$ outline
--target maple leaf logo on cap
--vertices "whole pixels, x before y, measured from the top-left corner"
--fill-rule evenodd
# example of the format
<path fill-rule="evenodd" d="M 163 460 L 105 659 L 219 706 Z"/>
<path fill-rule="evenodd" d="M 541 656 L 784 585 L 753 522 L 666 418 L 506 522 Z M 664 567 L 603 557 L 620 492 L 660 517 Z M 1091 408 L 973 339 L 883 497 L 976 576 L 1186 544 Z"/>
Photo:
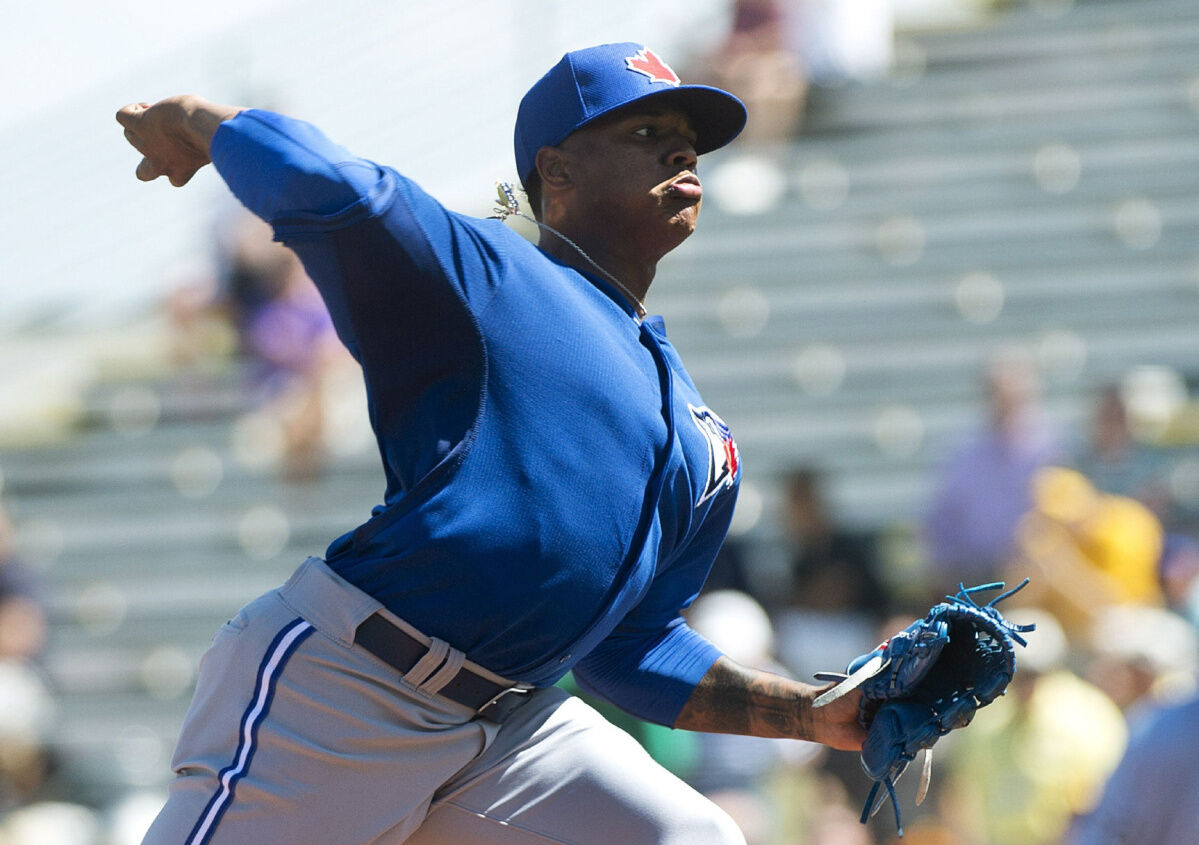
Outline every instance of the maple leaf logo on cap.
<path fill-rule="evenodd" d="M 680 79 L 674 71 L 652 51 L 646 48 L 642 48 L 634 55 L 625 58 L 627 69 L 646 75 L 652 82 L 660 82 L 672 86 L 680 86 Z"/>

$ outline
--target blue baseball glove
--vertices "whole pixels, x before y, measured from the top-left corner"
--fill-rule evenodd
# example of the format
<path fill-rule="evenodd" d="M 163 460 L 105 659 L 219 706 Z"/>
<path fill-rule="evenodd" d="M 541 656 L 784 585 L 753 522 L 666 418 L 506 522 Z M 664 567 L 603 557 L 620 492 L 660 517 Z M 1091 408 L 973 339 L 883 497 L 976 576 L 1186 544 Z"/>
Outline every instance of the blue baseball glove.
<path fill-rule="evenodd" d="M 903 833 L 894 784 L 921 749 L 927 751 L 917 804 L 924 799 L 931 770 L 931 748 L 941 736 L 969 724 L 976 711 L 1004 693 L 1015 672 L 1015 644 L 1027 645 L 1021 635 L 1035 629 L 1033 625 L 1016 625 L 1006 619 L 995 606 L 1027 585 L 1028 580 L 981 606 L 972 597 L 977 592 L 1004 588 L 1000 581 L 969 588 L 959 585 L 959 593 L 932 607 L 926 615 L 876 648 L 851 662 L 846 673 L 817 673 L 818 680 L 839 682 L 815 700 L 818 707 L 860 687 L 862 693 L 859 720 L 868 733 L 861 754 L 863 768 L 874 783 L 860 817 L 864 824 L 890 796 L 900 837 Z"/>

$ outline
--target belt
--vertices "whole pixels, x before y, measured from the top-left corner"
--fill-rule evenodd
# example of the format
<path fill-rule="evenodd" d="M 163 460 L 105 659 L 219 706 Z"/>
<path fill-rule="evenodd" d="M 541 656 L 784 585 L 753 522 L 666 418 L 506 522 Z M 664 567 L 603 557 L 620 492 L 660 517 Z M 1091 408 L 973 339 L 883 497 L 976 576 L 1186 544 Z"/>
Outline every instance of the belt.
<path fill-rule="evenodd" d="M 527 700 L 531 687 L 524 685 L 508 686 L 497 684 L 473 672 L 465 666 L 436 693 L 476 711 L 476 716 L 500 723 Z M 355 642 L 403 674 L 408 673 L 430 649 L 377 612 L 360 624 L 355 633 Z"/>

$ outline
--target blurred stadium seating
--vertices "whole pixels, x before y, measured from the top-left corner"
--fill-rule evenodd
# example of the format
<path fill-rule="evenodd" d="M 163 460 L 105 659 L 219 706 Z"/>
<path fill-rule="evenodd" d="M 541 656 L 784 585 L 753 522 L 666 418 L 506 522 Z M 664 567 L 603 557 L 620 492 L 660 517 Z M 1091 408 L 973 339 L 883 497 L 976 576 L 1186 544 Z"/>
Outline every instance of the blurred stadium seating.
<path fill-rule="evenodd" d="M 1052 412 L 1067 426 L 1084 422 L 1095 385 L 1118 378 L 1132 365 L 1152 363 L 1194 370 L 1194 322 L 1199 310 L 1199 214 L 1195 204 L 1199 15 L 1192 3 L 1082 2 L 1058 19 L 1021 8 L 982 28 L 904 38 L 897 49 L 899 66 L 889 82 L 814 92 L 802 138 L 782 150 L 764 150 L 749 168 L 736 151 L 707 169 L 708 185 L 723 188 L 722 167 L 735 171 L 728 192 L 767 195 L 749 214 L 730 214 L 727 201 L 706 209 L 705 232 L 685 247 L 656 284 L 653 296 L 707 401 L 722 412 L 738 437 L 750 480 L 788 463 L 813 459 L 832 468 L 839 508 L 853 519 L 874 522 L 913 517 L 925 499 L 927 471 L 978 415 L 977 373 L 993 346 L 1019 342 L 1033 347 L 1046 373 Z"/>

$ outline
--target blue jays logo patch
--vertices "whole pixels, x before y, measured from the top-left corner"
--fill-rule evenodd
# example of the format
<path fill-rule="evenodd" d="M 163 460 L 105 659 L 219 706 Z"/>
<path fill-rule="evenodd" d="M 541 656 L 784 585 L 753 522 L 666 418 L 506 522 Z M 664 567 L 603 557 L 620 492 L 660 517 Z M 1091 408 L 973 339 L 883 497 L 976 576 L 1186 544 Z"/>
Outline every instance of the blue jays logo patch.
<path fill-rule="evenodd" d="M 706 484 L 696 506 L 701 505 L 721 490 L 731 488 L 735 481 L 739 466 L 739 452 L 729 427 L 710 409 L 705 406 L 698 407 L 688 404 L 694 422 L 707 441 L 709 456 Z"/>
<path fill-rule="evenodd" d="M 674 71 L 652 51 L 646 48 L 642 48 L 636 54 L 625 58 L 627 69 L 645 75 L 650 81 L 662 83 L 674 87 L 680 86 L 680 79 Z"/>

